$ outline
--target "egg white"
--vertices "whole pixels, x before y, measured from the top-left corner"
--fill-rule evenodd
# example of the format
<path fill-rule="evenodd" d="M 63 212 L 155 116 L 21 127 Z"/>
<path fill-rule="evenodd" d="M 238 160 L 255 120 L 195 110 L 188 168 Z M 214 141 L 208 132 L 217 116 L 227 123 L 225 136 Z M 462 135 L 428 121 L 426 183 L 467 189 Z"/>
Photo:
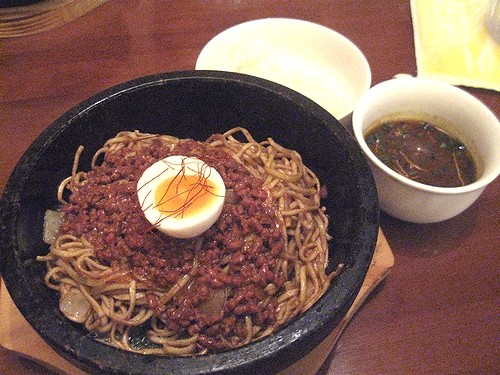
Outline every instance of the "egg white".
<path fill-rule="evenodd" d="M 147 168 L 140 178 L 137 184 L 137 194 L 141 208 L 147 220 L 160 231 L 172 237 L 179 238 L 188 238 L 195 237 L 201 234 L 211 227 L 216 221 L 220 215 L 223 207 L 226 189 L 222 178 L 218 172 L 199 159 L 180 155 L 176 155 L 168 157 L 157 162 Z M 201 175 L 212 183 L 216 187 L 212 193 L 215 197 L 210 203 L 202 206 L 196 214 L 192 214 L 187 217 L 170 215 L 167 215 L 156 207 L 155 198 L 155 194 L 161 183 L 170 178 L 180 174 L 178 173 L 183 173 L 186 175 Z"/>

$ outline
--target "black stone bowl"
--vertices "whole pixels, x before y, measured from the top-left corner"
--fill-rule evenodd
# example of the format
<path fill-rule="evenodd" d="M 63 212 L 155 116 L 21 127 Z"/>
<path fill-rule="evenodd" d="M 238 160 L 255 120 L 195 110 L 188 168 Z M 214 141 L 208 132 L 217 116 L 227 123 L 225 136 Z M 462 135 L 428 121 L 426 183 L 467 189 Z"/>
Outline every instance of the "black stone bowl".
<path fill-rule="evenodd" d="M 149 374 L 269 374 L 283 370 L 311 351 L 332 332 L 350 307 L 364 280 L 375 248 L 379 221 L 377 194 L 370 170 L 355 141 L 336 119 L 318 105 L 296 92 L 271 82 L 240 74 L 205 71 L 187 71 L 161 74 L 138 79 L 116 86 L 94 96 L 70 110 L 52 124 L 39 136 L 22 157 L 9 180 L 1 200 L 0 219 L 1 272 L 13 300 L 22 314 L 44 340 L 65 358 L 86 371 L 100 373 Z M 347 266 L 321 299 L 305 313 L 280 330 L 262 340 L 234 350 L 212 355 L 178 358 L 140 355 L 119 350 L 97 342 L 83 328 L 68 321 L 58 310 L 58 295 L 46 287 L 43 280 L 45 265 L 35 260 L 35 256 L 48 253 L 48 246 L 42 242 L 42 226 L 45 209 L 57 207 L 56 190 L 61 180 L 70 174 L 75 151 L 80 144 L 86 147 L 80 162 L 80 169 L 88 169 L 91 156 L 105 141 L 121 130 L 139 130 L 143 132 L 171 134 L 181 138 L 204 140 L 211 134 L 223 132 L 235 126 L 245 126 L 258 141 L 271 137 L 284 146 L 299 151 L 305 162 L 328 188 L 328 196 L 324 203 L 331 218 L 329 230 L 334 239 L 329 244 L 331 270 L 341 261 Z"/>

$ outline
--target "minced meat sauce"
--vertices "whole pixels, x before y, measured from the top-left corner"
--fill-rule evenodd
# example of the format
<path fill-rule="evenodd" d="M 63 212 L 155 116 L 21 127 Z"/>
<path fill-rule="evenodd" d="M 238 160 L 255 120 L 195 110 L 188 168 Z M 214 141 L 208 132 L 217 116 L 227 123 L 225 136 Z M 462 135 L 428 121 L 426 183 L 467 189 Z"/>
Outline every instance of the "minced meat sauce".
<path fill-rule="evenodd" d="M 200 334 L 199 343 L 210 350 L 224 349 L 239 342 L 247 335 L 244 317 L 251 316 L 254 324 L 262 326 L 272 325 L 276 320 L 277 299 L 265 291 L 280 288 L 286 279 L 277 269 L 277 261 L 284 247 L 281 224 L 275 215 L 268 192 L 262 186 L 262 182 L 251 175 L 246 169 L 223 150 L 194 141 L 181 142 L 172 148 L 159 141 L 132 154 L 127 147 L 105 155 L 104 162 L 88 172 L 86 184 L 69 197 L 69 203 L 64 206 L 65 220 L 60 232 L 84 237 L 92 243 L 99 261 L 120 271 L 126 271 L 134 278 L 154 287 L 169 288 L 184 275 L 191 272 L 195 274 L 193 281 L 164 306 L 159 306 L 157 297 L 149 292 L 147 296 L 148 302 L 168 328 L 182 335 Z M 222 213 L 216 223 L 201 236 L 191 239 L 177 239 L 166 236 L 152 227 L 142 213 L 136 192 L 136 184 L 145 169 L 156 161 L 175 154 L 196 157 L 215 168 L 222 176 L 228 192 Z M 265 290 L 270 284 L 274 286 Z"/>

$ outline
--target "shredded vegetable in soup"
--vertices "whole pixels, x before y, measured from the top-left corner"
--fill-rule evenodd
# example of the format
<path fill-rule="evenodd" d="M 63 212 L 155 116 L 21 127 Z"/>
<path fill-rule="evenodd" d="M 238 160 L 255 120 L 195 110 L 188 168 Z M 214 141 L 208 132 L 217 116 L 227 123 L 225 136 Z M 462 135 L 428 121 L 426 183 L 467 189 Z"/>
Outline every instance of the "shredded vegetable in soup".
<path fill-rule="evenodd" d="M 383 163 L 398 173 L 417 182 L 440 187 L 458 187 L 473 183 L 477 178 L 477 168 L 471 153 L 465 145 L 457 139 L 429 122 L 411 118 L 401 118 L 374 124 L 365 134 L 365 138 L 370 149 Z"/>
<path fill-rule="evenodd" d="M 246 129 L 235 128 L 224 134 L 216 134 L 203 142 L 169 136 L 125 131 L 108 140 L 94 156 L 90 170 L 78 171 L 78 165 L 83 146 L 76 152 L 72 175 L 61 183 L 58 192 L 61 208 L 62 220 L 48 254 L 37 258 L 47 264 L 46 284 L 60 294 L 60 309 L 67 318 L 82 325 L 98 339 L 118 348 L 141 353 L 177 356 L 217 352 L 237 347 L 266 336 L 308 309 L 322 296 L 341 267 L 331 274 L 326 273 L 328 257 L 328 219 L 319 199 L 325 192 L 315 174 L 303 164 L 301 156 L 269 139 L 258 143 Z M 176 238 L 159 229 L 159 223 L 174 217 L 181 226 L 184 219 L 203 220 L 194 216 L 177 214 L 192 204 L 204 204 L 223 197 L 223 205 L 211 225 L 200 234 L 188 233 Z M 160 210 L 156 219 L 146 218 L 146 211 L 156 204 L 146 204 L 138 192 L 146 185 L 138 182 L 148 168 L 159 161 L 163 168 L 146 179 L 148 183 L 160 178 L 170 182 L 156 185 L 170 191 L 167 200 L 180 196 L 178 207 Z M 208 181 L 216 172 L 221 176 L 225 190 L 217 190 Z M 181 155 L 180 161 L 173 167 L 169 157 Z M 196 167 L 186 161 L 197 160 Z M 159 195 L 158 201 L 166 197 L 167 193 Z M 152 187 L 145 195 L 155 194 Z M 176 176 L 167 178 L 167 171 Z"/>

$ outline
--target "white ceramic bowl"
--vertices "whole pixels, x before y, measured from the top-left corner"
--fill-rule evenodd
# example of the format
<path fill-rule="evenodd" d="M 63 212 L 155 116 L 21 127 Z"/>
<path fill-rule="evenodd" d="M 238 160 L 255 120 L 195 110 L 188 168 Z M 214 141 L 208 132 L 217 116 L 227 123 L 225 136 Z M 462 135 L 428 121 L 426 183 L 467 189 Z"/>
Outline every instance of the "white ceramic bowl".
<path fill-rule="evenodd" d="M 488 184 L 500 174 L 500 127 L 498 119 L 483 103 L 461 89 L 445 83 L 407 76 L 383 82 L 372 87 L 360 100 L 353 113 L 353 132 L 359 144 L 369 160 L 376 182 L 381 209 L 392 216 L 406 221 L 418 223 L 427 223 L 443 221 L 459 214 L 469 207 L 480 195 Z M 480 176 L 475 182 L 465 186 L 448 188 L 431 186 L 416 182 L 397 173 L 381 162 L 369 148 L 363 136 L 367 128 L 379 119 L 392 115 L 413 113 L 441 119 L 448 125 L 449 129 L 443 129 L 458 138 L 470 149 L 477 160 Z"/>
<path fill-rule="evenodd" d="M 340 34 L 324 26 L 303 20 L 280 18 L 268 18 L 255 20 L 236 25 L 215 36 L 202 50 L 196 62 L 196 70 L 217 70 L 235 72 L 252 75 L 279 83 L 301 93 L 324 108 L 345 125 L 350 125 L 350 116 L 358 100 L 371 86 L 371 73 L 369 65 L 363 53 L 349 40 Z"/>

